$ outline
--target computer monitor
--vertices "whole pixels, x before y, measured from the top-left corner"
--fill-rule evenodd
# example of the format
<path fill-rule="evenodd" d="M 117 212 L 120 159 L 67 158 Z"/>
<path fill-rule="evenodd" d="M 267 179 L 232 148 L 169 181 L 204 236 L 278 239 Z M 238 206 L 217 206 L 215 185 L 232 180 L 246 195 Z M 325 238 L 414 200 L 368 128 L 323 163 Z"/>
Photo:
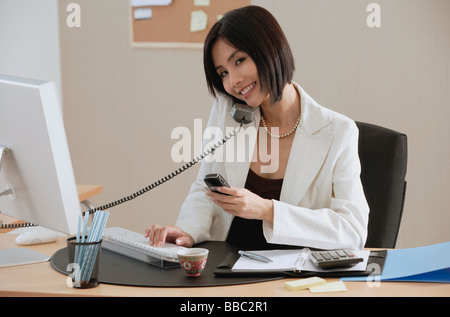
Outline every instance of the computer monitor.
<path fill-rule="evenodd" d="M 81 209 L 66 136 L 57 89 L 54 82 L 23 78 L 0 74 L 0 212 L 7 215 L 50 229 L 71 235 L 76 234 Z"/>

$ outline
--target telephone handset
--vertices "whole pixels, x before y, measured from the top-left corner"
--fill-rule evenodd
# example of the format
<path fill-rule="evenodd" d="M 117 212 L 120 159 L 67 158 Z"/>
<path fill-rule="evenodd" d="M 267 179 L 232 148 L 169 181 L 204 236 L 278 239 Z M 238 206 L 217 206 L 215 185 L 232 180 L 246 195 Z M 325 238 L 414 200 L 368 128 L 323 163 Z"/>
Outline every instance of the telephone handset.
<path fill-rule="evenodd" d="M 239 123 L 248 124 L 254 121 L 254 117 L 256 109 L 252 108 L 247 105 L 239 104 L 237 103 L 232 106 L 231 114 L 234 120 Z"/>
<path fill-rule="evenodd" d="M 159 186 L 177 176 L 203 160 L 207 156 L 225 144 L 229 140 L 239 133 L 243 125 L 253 122 L 256 109 L 254 109 L 246 105 L 235 103 L 232 108 L 231 115 L 236 122 L 240 123 L 240 126 L 215 145 L 201 154 L 201 155 L 174 172 L 146 187 L 132 194 L 121 199 L 99 207 L 83 212 L 83 214 L 93 214 L 98 211 L 103 211 L 132 200 L 138 197 Z"/>

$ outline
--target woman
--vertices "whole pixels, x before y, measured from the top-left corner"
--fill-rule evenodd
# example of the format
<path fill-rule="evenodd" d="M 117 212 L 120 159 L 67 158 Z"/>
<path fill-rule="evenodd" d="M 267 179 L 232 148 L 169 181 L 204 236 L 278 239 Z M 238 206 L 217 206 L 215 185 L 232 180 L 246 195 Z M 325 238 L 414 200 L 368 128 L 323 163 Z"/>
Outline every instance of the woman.
<path fill-rule="evenodd" d="M 258 154 L 262 147 L 268 147 L 272 154 L 278 154 L 278 168 L 267 173 L 261 171 L 266 164 L 257 154 L 254 160 L 245 163 L 225 162 L 203 162 L 198 175 L 182 207 L 176 225 L 163 227 L 155 225 L 149 227 L 146 231 L 152 245 L 159 246 L 166 241 L 189 247 L 197 243 L 209 240 L 229 241 L 233 243 L 251 245 L 256 248 L 271 244 L 293 245 L 324 249 L 348 248 L 359 249 L 364 248 L 367 232 L 368 208 L 360 180 L 360 164 L 358 154 L 358 131 L 354 121 L 318 105 L 300 86 L 292 81 L 295 66 L 292 53 L 281 28 L 273 16 L 265 9 L 255 6 L 250 6 L 229 12 L 213 26 L 205 42 L 204 51 L 204 65 L 209 90 L 216 97 L 207 126 L 225 128 L 240 126 L 230 116 L 231 108 L 236 101 L 243 102 L 254 109 L 259 108 L 251 125 L 258 129 L 258 139 L 252 146 Z M 230 183 L 231 188 L 220 188 L 221 193 L 205 192 L 203 178 L 210 173 L 220 173 Z M 271 149 L 271 138 L 278 140 L 278 147 Z M 259 142 L 266 139 L 267 144 Z"/>

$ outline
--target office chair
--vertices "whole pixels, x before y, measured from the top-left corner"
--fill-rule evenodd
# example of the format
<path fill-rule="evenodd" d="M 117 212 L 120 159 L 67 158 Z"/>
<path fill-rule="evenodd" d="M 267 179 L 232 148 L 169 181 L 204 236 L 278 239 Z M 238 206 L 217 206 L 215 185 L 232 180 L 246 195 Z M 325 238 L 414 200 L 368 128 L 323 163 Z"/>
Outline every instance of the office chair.
<path fill-rule="evenodd" d="M 370 210 L 368 228 L 368 235 L 366 243 L 366 247 L 370 248 L 395 248 L 397 238 L 403 211 L 406 190 L 407 150 L 407 135 L 382 127 L 366 123 L 356 122 L 360 132 L 359 143 L 359 153 L 361 164 L 361 180 Z"/>

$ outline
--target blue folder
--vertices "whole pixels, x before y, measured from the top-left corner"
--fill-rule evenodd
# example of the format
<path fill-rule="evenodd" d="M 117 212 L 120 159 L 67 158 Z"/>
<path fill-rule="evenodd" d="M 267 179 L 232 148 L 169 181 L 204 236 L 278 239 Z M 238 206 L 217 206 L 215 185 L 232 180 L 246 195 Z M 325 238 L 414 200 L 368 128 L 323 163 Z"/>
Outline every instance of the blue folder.
<path fill-rule="evenodd" d="M 425 282 L 450 283 L 450 242 L 415 248 L 388 250 L 384 268 L 382 273 L 379 278 L 380 281 L 394 281 Z M 346 281 L 366 281 L 368 277 L 345 277 L 340 279 Z"/>

